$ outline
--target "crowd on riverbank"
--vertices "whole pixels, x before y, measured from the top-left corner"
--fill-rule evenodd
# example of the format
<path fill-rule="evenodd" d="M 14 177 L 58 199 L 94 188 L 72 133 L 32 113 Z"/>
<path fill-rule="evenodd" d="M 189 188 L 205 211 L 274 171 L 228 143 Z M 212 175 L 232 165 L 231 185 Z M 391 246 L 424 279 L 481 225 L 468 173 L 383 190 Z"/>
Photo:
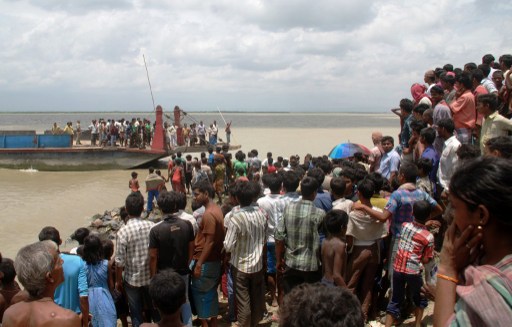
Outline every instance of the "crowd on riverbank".
<path fill-rule="evenodd" d="M 2 290 L 12 288 L 15 273 L 26 291 L 10 302 L 22 301 L 8 308 L 3 318 L 4 326 L 21 326 L 31 312 L 54 310 L 71 326 L 79 325 L 78 318 L 60 307 L 83 313 L 92 311 L 93 325 L 113 325 L 117 317 L 129 313 L 133 326 L 161 319 L 161 326 L 192 325 L 193 313 L 204 327 L 218 325 L 219 293 L 227 299 L 229 311 L 224 319 L 237 326 L 254 326 L 261 322 L 274 321 L 282 326 L 343 324 L 349 326 L 361 326 L 382 316 L 384 325 L 391 326 L 414 314 L 416 327 L 420 325 L 429 299 L 434 301 L 434 325 L 511 326 L 512 242 L 509 237 L 512 227 L 508 213 L 512 208 L 512 143 L 508 135 L 512 125 L 506 117 L 510 112 L 510 100 L 512 55 L 500 57 L 504 79 L 501 86 L 494 80 L 495 91 L 488 85 L 489 75 L 499 81 L 492 61 L 485 55 L 480 66 L 469 63 L 464 71 L 448 66 L 425 73 L 425 85 L 415 84 L 411 89 L 413 99 L 402 99 L 395 113 L 401 117 L 401 132 L 396 143 L 394 137 L 375 131 L 371 136 L 375 146 L 367 153 L 350 153 L 346 158 L 279 156 L 269 152 L 262 161 L 257 150 L 232 154 L 225 148 L 212 148 L 198 158 L 177 154 L 169 163 L 167 175 L 150 170 L 142 183 L 132 174 L 114 250 L 109 242 L 94 234 L 85 237 L 77 255 L 57 254 L 60 237 L 54 228 L 44 228 L 39 236 L 41 242 L 22 248 L 14 262 L 2 258 L 2 277 Z M 68 305 L 55 290 L 62 280 L 65 274 L 64 284 L 81 280 L 79 289 L 61 287 L 72 303 Z M 191 209 L 187 210 L 187 193 L 191 199 Z"/>

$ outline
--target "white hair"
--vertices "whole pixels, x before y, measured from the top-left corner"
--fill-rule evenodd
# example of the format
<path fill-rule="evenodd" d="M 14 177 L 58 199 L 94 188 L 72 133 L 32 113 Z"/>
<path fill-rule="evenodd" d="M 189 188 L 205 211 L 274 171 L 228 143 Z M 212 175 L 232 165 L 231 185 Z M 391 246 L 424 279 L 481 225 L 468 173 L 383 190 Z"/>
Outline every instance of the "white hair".
<path fill-rule="evenodd" d="M 51 252 L 53 250 L 58 252 L 58 247 L 56 243 L 50 240 L 46 240 L 28 245 L 19 250 L 14 263 L 15 268 L 18 279 L 30 295 L 34 297 L 40 297 L 46 287 L 46 275 L 53 270 L 54 264 L 54 257 Z"/>

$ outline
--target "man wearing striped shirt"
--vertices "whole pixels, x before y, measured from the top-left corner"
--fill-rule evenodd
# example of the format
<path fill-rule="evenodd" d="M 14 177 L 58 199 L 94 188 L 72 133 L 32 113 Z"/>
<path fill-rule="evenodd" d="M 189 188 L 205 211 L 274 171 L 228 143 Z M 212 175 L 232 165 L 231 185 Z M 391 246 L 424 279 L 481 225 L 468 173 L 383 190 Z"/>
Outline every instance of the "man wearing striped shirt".
<path fill-rule="evenodd" d="M 265 299 L 264 262 L 266 250 L 266 239 L 267 217 L 265 213 L 256 206 L 251 206 L 260 191 L 259 184 L 252 182 L 240 183 L 236 196 L 241 208 L 231 217 L 224 243 L 226 252 L 231 254 L 230 262 L 233 268 L 234 285 L 237 308 L 238 324 L 242 326 L 257 326 L 265 311 Z"/>
<path fill-rule="evenodd" d="M 282 178 L 280 174 L 268 173 L 263 175 L 262 180 L 265 186 L 266 186 L 270 189 L 271 193 L 257 200 L 258 205 L 266 214 L 268 218 L 267 239 L 267 286 L 270 293 L 273 306 L 277 306 L 276 289 L 276 267 L 275 244 L 274 233 L 275 235 L 275 229 L 282 216 L 285 204 L 281 200 L 280 192 L 282 187 Z M 279 290 L 279 302 L 282 298 L 282 287 Z"/>
<path fill-rule="evenodd" d="M 315 198 L 319 185 L 316 179 L 309 177 L 305 177 L 301 183 L 302 200 L 290 203 L 285 209 L 283 216 L 278 225 L 275 233 L 276 247 L 277 269 L 283 273 L 283 285 L 284 293 L 287 294 L 296 286 L 303 283 L 313 283 L 320 281 L 321 273 L 319 270 L 319 259 L 320 239 L 318 231 L 325 215 L 325 211 L 316 207 L 313 202 Z"/>

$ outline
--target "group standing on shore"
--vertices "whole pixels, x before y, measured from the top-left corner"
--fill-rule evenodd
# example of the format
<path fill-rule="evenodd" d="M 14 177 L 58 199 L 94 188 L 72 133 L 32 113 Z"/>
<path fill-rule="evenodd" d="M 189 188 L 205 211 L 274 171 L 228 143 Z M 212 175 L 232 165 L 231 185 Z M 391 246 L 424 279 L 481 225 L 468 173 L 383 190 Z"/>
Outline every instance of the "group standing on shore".
<path fill-rule="evenodd" d="M 362 326 L 384 312 L 382 322 L 387 326 L 396 325 L 411 314 L 415 316 L 415 326 L 420 326 L 428 300 L 435 300 L 433 319 L 435 326 L 512 326 L 512 221 L 508 214 L 512 209 L 512 142 L 510 138 L 512 107 L 512 55 L 503 55 L 497 68 L 491 55 L 485 55 L 480 66 L 469 62 L 462 70 L 449 65 L 425 72 L 424 85 L 417 83 L 411 87 L 412 100 L 404 98 L 393 112 L 400 117 L 401 129 L 396 145 L 394 137 L 376 131 L 371 135 L 374 145 L 369 154 L 357 153 L 349 158 L 337 158 L 305 156 L 302 161 L 295 155 L 286 158 L 268 153 L 264 161 L 260 160 L 256 149 L 231 155 L 226 147 L 211 147 L 198 158 L 176 154 L 169 163 L 167 178 L 151 168 L 145 182 L 147 197 L 146 207 L 135 172 L 129 182 L 130 194 L 126 197 L 124 222 L 117 234 L 115 247 L 93 234 L 87 236 L 75 255 L 59 253 L 60 237 L 55 227 L 44 227 L 37 242 L 22 248 L 14 261 L 3 258 L 0 266 L 1 288 L 0 307 L 7 307 L 2 319 L 3 327 L 54 324 L 86 326 L 91 311 L 93 326 L 115 326 L 116 318 L 130 316 L 133 326 L 191 326 L 195 314 L 202 326 L 218 326 L 219 291 L 229 304 L 225 319 L 235 326 L 255 326 L 263 321 L 276 321 L 281 326 L 307 326 L 326 325 Z M 206 126 L 197 129 L 198 142 L 206 142 Z M 193 213 L 185 212 L 187 193 L 191 195 Z M 13 282 L 15 273 L 25 290 L 18 292 Z M 162 212 L 161 221 L 153 221 L 157 209 Z"/>

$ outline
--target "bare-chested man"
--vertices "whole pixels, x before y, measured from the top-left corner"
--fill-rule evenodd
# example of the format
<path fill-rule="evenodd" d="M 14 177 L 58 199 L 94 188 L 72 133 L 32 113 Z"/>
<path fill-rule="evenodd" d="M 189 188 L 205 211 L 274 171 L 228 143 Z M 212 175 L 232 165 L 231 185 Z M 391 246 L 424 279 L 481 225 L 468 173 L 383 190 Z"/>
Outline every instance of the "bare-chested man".
<path fill-rule="evenodd" d="M 333 209 L 325 215 L 324 222 L 329 236 L 323 241 L 321 252 L 323 268 L 323 274 L 322 283 L 331 286 L 336 286 L 347 287 L 343 277 L 345 273 L 346 261 L 346 250 L 345 235 L 347 228 L 348 220 L 348 216 L 346 212 L 342 210 Z"/>
<path fill-rule="evenodd" d="M 15 262 L 15 267 L 19 280 L 29 294 L 29 300 L 17 303 L 8 308 L 5 313 L 2 322 L 2 326 L 7 327 L 35 327 L 44 326 L 77 327 L 82 325 L 79 316 L 71 310 L 65 309 L 55 304 L 53 300 L 55 291 L 58 285 L 64 281 L 63 265 L 63 260 L 59 257 L 58 246 L 52 241 L 42 241 L 23 247 L 18 253 Z"/>
<path fill-rule="evenodd" d="M 373 145 L 374 143 L 374 148 L 371 149 L 371 152 L 369 157 L 370 167 L 370 172 L 375 172 L 379 169 L 380 165 L 381 158 L 384 151 L 383 150 L 381 146 L 381 140 L 383 136 L 384 135 L 380 132 L 376 131 L 371 134 Z"/>

